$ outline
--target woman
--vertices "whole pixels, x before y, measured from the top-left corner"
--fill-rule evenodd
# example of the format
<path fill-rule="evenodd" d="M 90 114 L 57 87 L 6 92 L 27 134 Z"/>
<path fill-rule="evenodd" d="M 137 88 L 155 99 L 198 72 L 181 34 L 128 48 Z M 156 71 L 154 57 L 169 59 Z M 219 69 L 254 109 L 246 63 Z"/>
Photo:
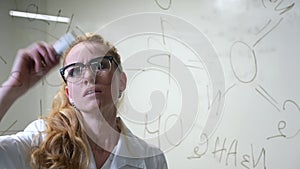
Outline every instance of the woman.
<path fill-rule="evenodd" d="M 37 120 L 30 124 L 24 131 L 11 136 L 0 136 L 0 168 L 34 168 L 38 169 L 45 168 L 81 168 L 79 169 L 91 168 L 95 169 L 102 168 L 167 168 L 167 165 L 164 154 L 158 149 L 147 144 L 143 141 L 132 134 L 117 115 L 117 107 L 123 92 L 126 88 L 126 76 L 122 69 L 120 58 L 116 48 L 103 39 L 100 35 L 88 34 L 78 38 L 65 52 L 63 56 L 63 67 L 60 72 L 65 83 L 60 89 L 53 101 L 52 110 L 49 116 L 43 120 Z M 45 74 L 59 62 L 51 46 L 43 43 L 39 43 L 32 47 L 19 51 L 10 77 L 2 86 L 0 93 L 0 119 L 10 107 L 15 99 L 19 97 L 38 81 Z"/>

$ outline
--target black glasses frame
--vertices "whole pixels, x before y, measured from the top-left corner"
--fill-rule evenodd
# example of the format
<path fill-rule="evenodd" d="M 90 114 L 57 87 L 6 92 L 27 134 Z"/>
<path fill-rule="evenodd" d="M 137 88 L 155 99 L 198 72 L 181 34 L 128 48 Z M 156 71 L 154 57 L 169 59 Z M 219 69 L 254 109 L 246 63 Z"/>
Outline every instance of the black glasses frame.
<path fill-rule="evenodd" d="M 114 57 L 112 56 L 100 56 L 102 57 L 98 57 L 90 60 L 87 64 L 89 64 L 96 60 L 100 59 L 98 58 L 108 59 L 112 64 L 112 62 L 117 66 L 117 70 L 118 68 L 121 72 L 121 68 L 120 70 L 118 62 L 114 59 Z M 80 62 L 76 62 L 78 63 L 73 63 L 63 67 L 59 69 L 60 74 L 65 83 L 67 83 L 67 80 L 65 78 L 64 73 L 65 75 L 65 70 L 68 68 L 77 64 L 84 64 Z M 86 65 L 85 63 L 84 65 Z"/>

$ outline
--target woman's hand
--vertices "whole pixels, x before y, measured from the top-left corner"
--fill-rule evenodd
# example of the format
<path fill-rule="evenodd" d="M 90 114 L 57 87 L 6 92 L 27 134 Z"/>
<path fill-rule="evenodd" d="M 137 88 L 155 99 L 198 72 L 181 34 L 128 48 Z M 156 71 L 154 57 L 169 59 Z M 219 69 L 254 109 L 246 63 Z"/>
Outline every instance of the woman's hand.
<path fill-rule="evenodd" d="M 47 73 L 54 67 L 59 63 L 59 57 L 57 57 L 52 46 L 47 44 L 43 42 L 33 44 L 27 48 L 19 50 L 15 59 L 14 65 L 13 65 L 11 73 L 6 85 L 10 85 L 20 89 L 19 92 L 24 93 L 37 82 Z"/>
<path fill-rule="evenodd" d="M 58 64 L 60 59 L 56 54 L 52 46 L 43 42 L 38 42 L 40 43 L 35 43 L 28 47 L 24 49 L 20 49 L 17 54 L 10 74 L 8 80 L 3 83 L 0 87 L 0 120 L 5 113 L 15 100 L 22 95 L 38 82 L 38 81 L 54 67 Z"/>

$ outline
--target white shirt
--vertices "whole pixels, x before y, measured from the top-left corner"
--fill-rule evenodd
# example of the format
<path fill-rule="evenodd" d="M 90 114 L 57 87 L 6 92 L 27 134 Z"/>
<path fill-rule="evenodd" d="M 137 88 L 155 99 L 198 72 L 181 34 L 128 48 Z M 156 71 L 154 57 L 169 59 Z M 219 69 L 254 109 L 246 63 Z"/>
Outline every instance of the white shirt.
<path fill-rule="evenodd" d="M 115 148 L 101 169 L 133 169 L 137 168 L 148 169 L 167 169 L 167 163 L 164 154 L 158 149 L 149 145 L 144 141 L 138 138 L 132 134 L 128 128 L 127 129 L 123 123 L 122 131 L 117 144 Z M 36 120 L 27 126 L 23 131 L 13 135 L 4 136 L 0 136 L 0 169 L 31 169 L 29 164 L 30 162 L 30 155 L 32 143 L 37 134 L 42 131 L 46 130 L 45 121 L 43 120 Z M 90 165 L 89 169 L 96 169 L 96 164 L 91 150 L 90 153 Z"/>

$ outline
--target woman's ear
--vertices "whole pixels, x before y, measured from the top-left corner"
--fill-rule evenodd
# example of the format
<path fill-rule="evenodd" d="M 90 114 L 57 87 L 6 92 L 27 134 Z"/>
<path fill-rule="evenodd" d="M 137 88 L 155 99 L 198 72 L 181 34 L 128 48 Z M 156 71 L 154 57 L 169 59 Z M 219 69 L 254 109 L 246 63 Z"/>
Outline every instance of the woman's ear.
<path fill-rule="evenodd" d="M 123 72 L 122 71 L 120 78 L 119 90 L 122 92 L 126 89 L 127 79 L 127 77 L 125 73 Z"/>
<path fill-rule="evenodd" d="M 73 103 L 73 101 L 70 94 L 68 87 L 66 85 L 65 90 L 66 95 L 68 98 L 70 103 Z"/>

